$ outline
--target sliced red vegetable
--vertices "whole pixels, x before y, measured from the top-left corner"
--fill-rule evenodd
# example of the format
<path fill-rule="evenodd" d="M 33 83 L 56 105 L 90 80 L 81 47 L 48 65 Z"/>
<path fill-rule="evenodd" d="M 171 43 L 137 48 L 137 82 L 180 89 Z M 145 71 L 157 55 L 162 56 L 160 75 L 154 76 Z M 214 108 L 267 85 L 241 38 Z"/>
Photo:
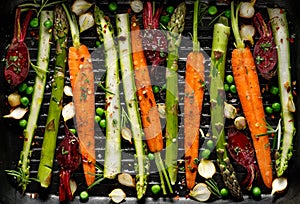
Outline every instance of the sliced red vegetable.
<path fill-rule="evenodd" d="M 265 79 L 269 80 L 277 74 L 277 67 L 275 66 L 277 62 L 277 54 L 276 45 L 275 45 L 270 26 L 271 25 L 267 26 L 261 14 L 259 12 L 254 15 L 253 19 L 254 23 L 254 24 L 260 35 L 260 36 L 259 40 L 255 43 L 253 55 L 254 55 L 255 61 L 256 66 L 261 74 Z"/>
<path fill-rule="evenodd" d="M 17 8 L 16 11 L 14 30 L 14 35 L 11 43 L 7 51 L 6 56 L 6 64 L 4 70 L 4 75 L 5 79 L 10 86 L 14 87 L 22 83 L 26 78 L 29 72 L 30 65 L 30 61 L 29 52 L 27 46 L 24 41 L 26 36 L 27 28 L 31 18 L 33 11 L 31 10 L 28 11 L 22 26 L 22 29 L 20 24 L 21 8 Z"/>
<path fill-rule="evenodd" d="M 79 148 L 79 142 L 77 137 L 70 131 L 66 125 L 65 124 L 64 130 L 65 128 L 65 136 L 61 143 L 60 143 L 56 153 L 56 157 L 58 164 L 60 167 L 60 171 L 59 175 L 60 179 L 59 190 L 59 199 L 60 201 L 64 201 L 68 200 L 70 201 L 74 200 L 74 196 L 70 186 L 70 181 L 71 173 L 77 169 L 80 166 L 81 162 L 81 156 Z"/>

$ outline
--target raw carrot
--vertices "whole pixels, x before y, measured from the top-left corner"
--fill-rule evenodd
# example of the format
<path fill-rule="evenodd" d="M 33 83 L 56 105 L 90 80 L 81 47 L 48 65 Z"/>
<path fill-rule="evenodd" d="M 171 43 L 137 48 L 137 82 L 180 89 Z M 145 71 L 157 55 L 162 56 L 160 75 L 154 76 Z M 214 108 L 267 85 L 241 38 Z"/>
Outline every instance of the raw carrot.
<path fill-rule="evenodd" d="M 75 120 L 76 130 L 78 135 L 82 160 L 83 170 L 85 175 L 85 179 L 88 186 L 94 182 L 95 178 L 95 143 L 94 132 L 95 122 L 94 118 L 95 110 L 94 83 L 94 78 L 92 62 L 90 53 L 87 46 L 80 43 L 79 39 L 79 35 L 78 26 L 74 15 L 71 17 L 69 12 L 66 6 L 62 4 L 66 12 L 69 22 L 71 30 L 73 42 L 73 46 L 69 48 L 68 58 L 68 62 L 71 84 L 73 92 L 73 98 L 75 110 Z"/>
<path fill-rule="evenodd" d="M 273 176 L 272 170 L 272 166 L 270 146 L 269 139 L 267 133 L 267 125 L 265 119 L 264 109 L 261 94 L 259 81 L 254 59 L 251 51 L 249 47 L 245 47 L 244 43 L 241 38 L 239 34 L 238 25 L 238 13 L 240 5 L 239 3 L 235 13 L 234 8 L 234 3 L 232 0 L 231 7 L 231 15 L 232 27 L 236 42 L 236 48 L 232 52 L 232 59 L 231 57 L 232 69 L 234 78 L 238 94 L 242 107 L 251 135 L 256 154 L 256 157 L 262 178 L 264 183 L 266 187 L 271 188 Z"/>
<path fill-rule="evenodd" d="M 137 89 L 137 98 L 140 110 L 143 128 L 145 136 L 146 141 L 149 151 L 153 152 L 155 156 L 155 161 L 159 172 L 162 189 L 164 194 L 166 194 L 166 191 L 164 183 L 164 177 L 166 181 L 170 192 L 173 193 L 172 187 L 163 162 L 161 158 L 160 151 L 162 151 L 164 146 L 162 135 L 162 130 L 161 125 L 160 118 L 154 95 L 152 90 L 151 81 L 148 69 L 146 58 L 144 54 L 142 43 L 142 37 L 139 24 L 134 14 L 131 19 L 131 35 L 132 57 L 134 69 L 136 89 Z"/>
<path fill-rule="evenodd" d="M 186 67 L 184 99 L 184 134 L 185 164 L 185 168 L 186 184 L 188 189 L 192 189 L 195 184 L 197 173 L 197 164 L 194 160 L 198 159 L 199 153 L 199 131 L 201 116 L 203 100 L 204 92 L 204 58 L 201 52 L 197 34 L 198 28 L 198 16 L 199 0 L 194 1 L 194 8 L 193 41 L 193 51 L 188 54 L 186 63 Z"/>

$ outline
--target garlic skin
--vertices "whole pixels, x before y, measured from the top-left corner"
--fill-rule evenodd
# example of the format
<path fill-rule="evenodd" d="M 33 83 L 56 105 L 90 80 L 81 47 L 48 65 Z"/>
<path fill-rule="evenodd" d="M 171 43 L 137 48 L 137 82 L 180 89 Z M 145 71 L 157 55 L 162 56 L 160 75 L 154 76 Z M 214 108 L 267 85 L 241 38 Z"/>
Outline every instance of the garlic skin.
<path fill-rule="evenodd" d="M 75 0 L 71 7 L 72 12 L 74 13 L 78 16 L 79 16 L 85 13 L 93 4 L 87 1 L 83 0 Z"/>
<path fill-rule="evenodd" d="M 131 8 L 133 12 L 138 13 L 140 13 L 143 9 L 143 2 L 139 0 L 132 0 L 130 3 Z"/>
<path fill-rule="evenodd" d="M 87 30 L 95 25 L 95 23 L 93 15 L 91 12 L 88 12 L 79 16 L 79 21 L 80 33 L 81 33 Z"/>
<path fill-rule="evenodd" d="M 232 105 L 225 102 L 224 103 L 224 114 L 225 118 L 232 119 L 234 119 L 236 117 L 237 113 L 237 112 L 236 108 Z"/>
<path fill-rule="evenodd" d="M 243 130 L 247 127 L 247 123 L 245 117 L 241 116 L 239 116 L 235 118 L 234 123 L 235 127 L 239 130 Z"/>
<path fill-rule="evenodd" d="M 26 113 L 28 110 L 28 109 L 20 107 L 18 107 L 14 109 L 10 112 L 10 114 L 2 116 L 5 118 L 8 118 L 19 119 L 23 118 Z"/>

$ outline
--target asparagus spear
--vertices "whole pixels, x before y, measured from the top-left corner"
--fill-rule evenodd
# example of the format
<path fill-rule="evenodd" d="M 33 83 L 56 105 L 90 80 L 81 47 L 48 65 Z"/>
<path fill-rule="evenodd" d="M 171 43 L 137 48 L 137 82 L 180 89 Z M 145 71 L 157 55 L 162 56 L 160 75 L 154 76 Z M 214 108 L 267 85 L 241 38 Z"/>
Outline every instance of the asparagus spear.
<path fill-rule="evenodd" d="M 224 182 L 226 186 L 229 190 L 233 197 L 238 199 L 242 199 L 242 193 L 236 175 L 227 153 L 226 146 L 226 142 L 224 128 L 224 104 L 225 100 L 224 81 L 224 73 L 226 61 L 226 56 L 228 39 L 230 35 L 230 29 L 227 18 L 223 17 L 224 18 L 220 18 L 219 22 L 214 25 L 212 46 L 211 57 L 210 80 L 210 85 L 209 90 L 210 94 L 211 114 L 211 128 L 212 138 L 216 138 L 217 163 L 220 169 Z"/>
<path fill-rule="evenodd" d="M 107 104 L 106 115 L 106 119 L 107 123 L 106 128 L 106 145 L 105 149 L 104 172 L 104 178 L 115 178 L 116 174 L 121 173 L 121 132 L 120 127 L 121 123 L 120 110 L 119 79 L 119 74 L 118 57 L 117 48 L 114 43 L 114 32 L 112 26 L 108 17 L 104 15 L 103 11 L 99 9 L 99 7 L 95 6 L 94 11 L 95 22 L 97 26 L 97 30 L 100 40 L 103 40 L 106 57 L 105 61 L 106 67 L 106 92 L 105 99 Z"/>
<path fill-rule="evenodd" d="M 137 99 L 136 92 L 137 90 L 135 84 L 134 74 L 132 60 L 130 40 L 130 28 L 129 13 L 125 13 L 121 14 L 116 14 L 116 23 L 118 34 L 119 56 L 121 72 L 123 80 L 123 85 L 125 100 L 131 127 L 134 143 L 136 154 L 135 156 L 137 161 L 136 169 L 137 173 L 136 178 L 136 185 L 137 197 L 139 201 L 145 194 L 147 187 L 147 180 L 148 176 L 149 162 L 147 158 L 145 149 L 146 147 L 143 141 L 144 134 L 140 116 L 139 113 L 139 109 Z"/>
<path fill-rule="evenodd" d="M 291 67 L 290 60 L 290 52 L 289 31 L 288 24 L 286 16 L 286 11 L 280 8 L 269 8 L 267 9 L 271 22 L 271 26 L 277 50 L 278 58 L 277 68 L 278 70 L 278 81 L 280 92 L 281 111 L 282 123 L 283 130 L 281 135 L 282 139 L 276 160 L 276 171 L 278 177 L 282 176 L 286 170 L 288 166 L 288 162 L 292 156 L 293 150 L 293 140 L 295 133 L 294 118 L 293 114 L 296 110 L 295 109 L 292 92 L 291 85 L 291 75 L 290 71 Z"/>
<path fill-rule="evenodd" d="M 55 154 L 57 134 L 59 129 L 61 112 L 62 110 L 63 90 L 64 86 L 64 78 L 67 59 L 67 52 L 66 50 L 69 27 L 65 12 L 61 6 L 57 5 L 54 10 L 55 14 L 54 28 L 53 31 L 54 38 L 56 42 L 56 59 L 54 76 L 54 80 L 52 84 L 52 91 L 48 113 L 43 142 L 41 153 L 40 161 L 38 171 L 38 178 L 42 187 L 47 188 L 50 184 L 51 180 L 53 163 Z"/>
<path fill-rule="evenodd" d="M 19 167 L 18 166 L 19 171 L 7 170 L 8 174 L 16 176 L 20 187 L 24 193 L 26 189 L 31 180 L 29 177 L 30 175 L 30 164 L 31 146 L 35 131 L 43 98 L 45 87 L 48 70 L 49 61 L 51 44 L 50 43 L 52 39 L 52 34 L 51 30 L 41 25 L 43 25 L 45 21 L 49 21 L 53 22 L 54 14 L 53 10 L 42 10 L 40 13 L 39 22 L 40 20 L 39 38 L 37 64 L 38 65 L 34 66 L 36 73 L 34 88 L 28 121 L 26 128 L 23 133 L 24 138 L 23 149 L 20 154 Z"/>
<path fill-rule="evenodd" d="M 166 68 L 166 137 L 166 163 L 168 171 L 170 178 L 171 184 L 174 185 L 177 179 L 177 175 L 178 167 L 177 169 L 178 145 L 178 82 L 178 60 L 179 56 L 178 51 L 181 41 L 181 34 L 184 29 L 185 21 L 186 9 L 186 5 L 184 1 L 178 5 L 174 11 L 168 24 L 169 32 L 167 33 L 168 45 L 167 70 Z"/>

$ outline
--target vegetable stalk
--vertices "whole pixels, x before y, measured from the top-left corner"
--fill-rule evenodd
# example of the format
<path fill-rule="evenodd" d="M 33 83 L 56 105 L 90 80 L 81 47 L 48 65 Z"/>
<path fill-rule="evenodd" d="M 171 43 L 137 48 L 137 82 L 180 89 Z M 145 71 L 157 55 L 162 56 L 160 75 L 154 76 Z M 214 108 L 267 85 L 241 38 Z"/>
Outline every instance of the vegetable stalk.
<path fill-rule="evenodd" d="M 95 22 L 97 26 L 97 32 L 101 41 L 103 38 L 104 49 L 106 56 L 105 62 L 106 66 L 106 89 L 105 98 L 107 106 L 106 111 L 106 145 L 105 149 L 104 172 L 104 178 L 115 178 L 116 175 L 121 172 L 121 129 L 120 100 L 119 85 L 120 83 L 119 74 L 118 57 L 117 48 L 114 41 L 114 32 L 112 26 L 108 17 L 103 14 L 105 13 L 96 6 L 95 5 L 94 12 Z"/>
<path fill-rule="evenodd" d="M 123 14 L 116 14 L 116 23 L 118 34 L 118 40 L 120 60 L 120 64 L 121 72 L 123 80 L 123 85 L 125 100 L 131 127 L 134 143 L 136 154 L 137 165 L 136 169 L 137 173 L 136 178 L 136 185 L 137 197 L 139 201 L 145 194 L 147 187 L 147 180 L 148 176 L 149 162 L 146 156 L 145 144 L 143 141 L 144 134 L 143 131 L 136 94 L 132 94 L 137 92 L 135 83 L 133 67 L 132 60 L 132 54 L 130 40 L 130 25 L 129 16 L 128 12 Z"/>
<path fill-rule="evenodd" d="M 210 107 L 211 115 L 211 129 L 212 137 L 217 139 L 216 140 L 217 163 L 221 172 L 224 182 L 226 186 L 229 190 L 233 197 L 238 199 L 242 199 L 242 193 L 234 170 L 227 153 L 226 147 L 226 143 L 224 127 L 225 120 L 224 113 L 224 104 L 226 95 L 224 89 L 224 76 L 226 60 L 226 56 L 228 41 L 230 34 L 230 28 L 228 25 L 228 21 L 225 17 L 220 19 L 220 21 L 214 25 L 211 57 L 210 80 L 210 86 L 209 88 L 211 109 Z"/>
<path fill-rule="evenodd" d="M 38 172 L 37 176 L 39 180 L 42 187 L 47 188 L 50 184 L 51 180 L 53 163 L 55 154 L 57 134 L 59 129 L 62 106 L 63 95 L 64 81 L 65 71 L 67 59 L 67 53 L 66 49 L 67 45 L 68 29 L 68 24 L 65 12 L 61 6 L 57 5 L 54 10 L 55 14 L 55 19 L 53 33 L 54 38 L 56 42 L 56 59 L 54 76 L 54 80 L 52 84 L 52 91 L 48 113 L 43 142 L 42 147 L 40 160 Z"/>
<path fill-rule="evenodd" d="M 174 11 L 168 24 L 169 30 L 167 34 L 168 44 L 168 55 L 167 59 L 166 80 L 166 138 L 166 156 L 165 160 L 170 178 L 171 184 L 174 185 L 177 179 L 177 173 L 178 169 L 177 165 L 178 149 L 178 72 L 178 60 L 179 56 L 178 51 L 181 41 L 181 34 L 184 29 L 185 21 L 186 9 L 186 5 L 184 1 L 178 5 Z"/>
<path fill-rule="evenodd" d="M 281 108 L 282 126 L 283 130 L 281 135 L 282 139 L 276 160 L 276 171 L 278 177 L 282 176 L 286 170 L 288 166 L 288 162 L 292 156 L 293 150 L 293 140 L 295 133 L 294 118 L 293 113 L 296 111 L 293 99 L 292 90 L 291 76 L 290 51 L 289 31 L 288 24 L 286 16 L 286 11 L 280 8 L 269 8 L 267 9 L 269 17 L 271 20 L 271 26 L 277 50 L 278 58 L 277 68 L 278 72 L 278 84 L 279 84 Z"/>

